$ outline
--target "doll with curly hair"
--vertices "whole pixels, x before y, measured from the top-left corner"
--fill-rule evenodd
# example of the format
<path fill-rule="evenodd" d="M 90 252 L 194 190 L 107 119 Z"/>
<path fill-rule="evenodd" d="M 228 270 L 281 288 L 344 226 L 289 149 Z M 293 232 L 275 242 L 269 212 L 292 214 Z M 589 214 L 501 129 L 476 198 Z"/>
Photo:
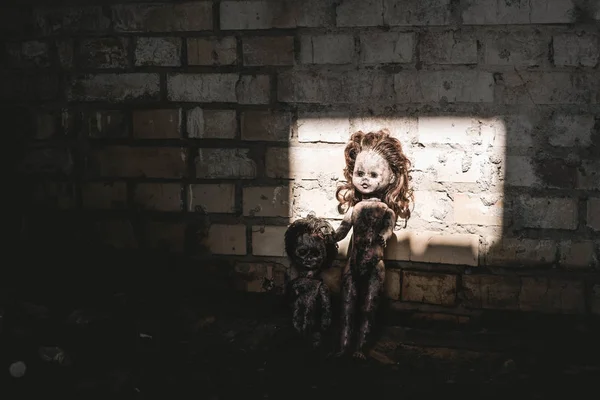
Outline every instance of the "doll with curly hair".
<path fill-rule="evenodd" d="M 389 130 L 365 133 L 361 131 L 353 133 L 345 148 L 345 158 L 346 166 L 344 170 L 345 184 L 339 187 L 336 192 L 339 213 L 345 213 L 342 223 L 335 232 L 336 241 L 344 239 L 352 227 L 353 233 L 348 261 L 342 272 L 341 342 L 338 356 L 346 353 L 351 343 L 355 322 L 358 330 L 353 354 L 354 358 L 365 359 L 364 349 L 383 287 L 385 272 L 383 257 L 386 244 L 391 235 L 399 217 L 407 221 L 410 216 L 409 206 L 413 199 L 412 191 L 409 185 L 409 174 L 410 162 L 404 153 L 400 141 L 390 135 Z"/>

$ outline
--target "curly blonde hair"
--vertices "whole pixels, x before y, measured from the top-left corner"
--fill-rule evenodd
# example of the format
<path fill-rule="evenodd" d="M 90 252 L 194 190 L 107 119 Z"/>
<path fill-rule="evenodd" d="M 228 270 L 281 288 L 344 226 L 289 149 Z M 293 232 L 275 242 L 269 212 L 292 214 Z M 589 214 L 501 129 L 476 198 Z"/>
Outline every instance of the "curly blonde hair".
<path fill-rule="evenodd" d="M 410 218 L 411 212 L 409 206 L 414 201 L 413 190 L 409 186 L 410 177 L 409 172 L 411 163 L 404 153 L 400 141 L 392 136 L 386 128 L 378 131 L 365 133 L 360 130 L 352 134 L 344 152 L 346 164 L 344 171 L 344 176 L 347 182 L 336 189 L 336 197 L 339 202 L 338 211 L 342 214 L 362 200 L 362 194 L 352 185 L 352 179 L 356 158 L 359 153 L 369 150 L 376 152 L 386 160 L 395 178 L 387 189 L 382 201 L 393 210 L 396 216 L 406 220 Z"/>

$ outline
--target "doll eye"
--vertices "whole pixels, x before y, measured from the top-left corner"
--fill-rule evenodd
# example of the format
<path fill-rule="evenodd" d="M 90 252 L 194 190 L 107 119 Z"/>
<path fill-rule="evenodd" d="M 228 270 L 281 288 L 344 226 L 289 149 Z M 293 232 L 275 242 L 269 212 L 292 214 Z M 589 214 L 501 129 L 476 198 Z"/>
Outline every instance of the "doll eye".
<path fill-rule="evenodd" d="M 360 171 L 358 171 L 356 175 L 360 177 L 362 177 L 364 174 L 364 172 Z"/>
<path fill-rule="evenodd" d="M 378 174 L 373 172 L 373 173 L 370 174 L 372 178 L 377 178 Z"/>

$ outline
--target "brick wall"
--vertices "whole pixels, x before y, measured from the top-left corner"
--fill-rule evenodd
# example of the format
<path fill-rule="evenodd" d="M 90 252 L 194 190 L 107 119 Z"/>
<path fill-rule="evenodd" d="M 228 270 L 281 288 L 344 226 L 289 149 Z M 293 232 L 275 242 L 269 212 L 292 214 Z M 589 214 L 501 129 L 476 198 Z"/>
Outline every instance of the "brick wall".
<path fill-rule="evenodd" d="M 55 242 L 86 241 L 124 249 L 167 250 L 197 261 L 199 266 L 226 272 L 240 290 L 265 291 L 280 289 L 287 266 L 281 238 L 288 222 L 312 211 L 339 224 L 334 192 L 342 176 L 344 144 L 352 131 L 387 127 L 401 140 L 412 161 L 416 204 L 407 229 L 398 231 L 388 248 L 387 294 L 397 308 L 432 313 L 468 314 L 475 308 L 577 314 L 600 313 L 600 289 L 596 274 L 600 227 L 599 98 L 599 11 L 586 0 L 375 0 L 225 1 L 77 2 L 57 7 L 23 5 L 2 10 L 0 28 L 5 34 L 0 96 L 26 145 L 17 170 L 27 183 L 21 201 L 26 237 L 61 230 Z"/>

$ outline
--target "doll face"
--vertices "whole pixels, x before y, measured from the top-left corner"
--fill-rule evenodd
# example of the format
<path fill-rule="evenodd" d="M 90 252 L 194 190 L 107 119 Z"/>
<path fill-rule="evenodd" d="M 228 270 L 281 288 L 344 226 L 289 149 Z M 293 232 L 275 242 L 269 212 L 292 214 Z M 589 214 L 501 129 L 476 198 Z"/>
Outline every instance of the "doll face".
<path fill-rule="evenodd" d="M 359 192 L 364 195 L 372 195 L 383 192 L 393 180 L 393 174 L 386 160 L 380 155 L 373 151 L 363 151 L 357 155 L 354 169 L 352 177 L 352 183 Z"/>
<path fill-rule="evenodd" d="M 297 246 L 295 250 L 294 258 L 297 264 L 311 270 L 319 268 L 323 265 L 326 255 L 326 247 L 323 239 L 316 235 L 306 233 L 297 238 Z"/>

